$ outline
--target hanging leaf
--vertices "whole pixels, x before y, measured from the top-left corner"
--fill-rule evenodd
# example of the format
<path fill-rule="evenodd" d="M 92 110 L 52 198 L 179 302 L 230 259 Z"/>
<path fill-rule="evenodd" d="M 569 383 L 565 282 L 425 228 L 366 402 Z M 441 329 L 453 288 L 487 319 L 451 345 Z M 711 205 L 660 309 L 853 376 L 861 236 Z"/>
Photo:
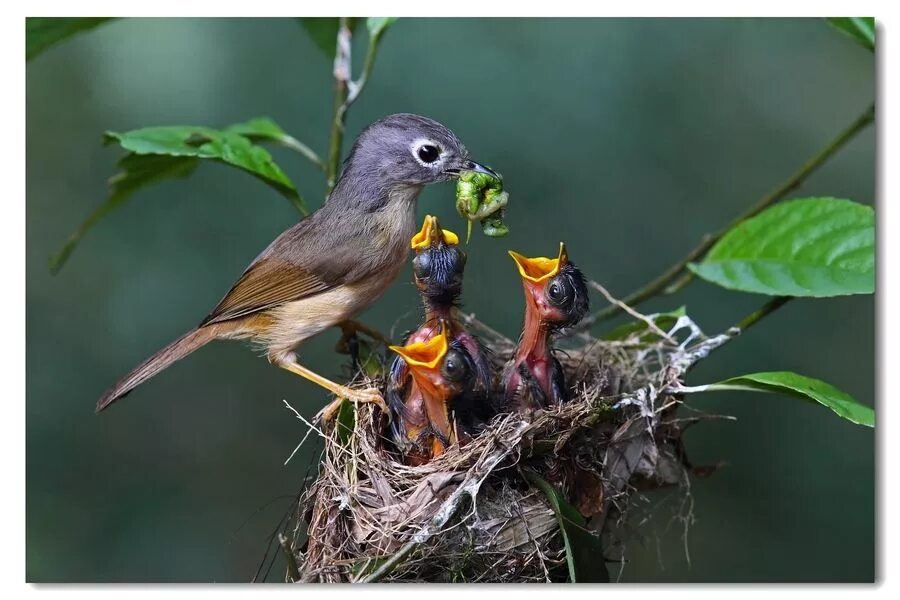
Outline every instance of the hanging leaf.
<path fill-rule="evenodd" d="M 327 57 L 333 60 L 336 54 L 337 36 L 341 20 L 337 17 L 299 17 L 298 20 L 314 43 L 323 53 Z M 352 32 L 355 30 L 358 20 L 357 18 L 348 18 L 348 26 Z"/>
<path fill-rule="evenodd" d="M 646 322 L 638 320 L 632 322 L 626 323 L 619 326 L 602 336 L 602 339 L 610 341 L 619 341 L 624 340 L 633 336 L 637 336 L 637 341 L 642 342 L 650 342 L 659 339 L 658 335 L 650 329 Z M 669 332 L 676 324 L 679 318 L 686 315 L 686 307 L 682 306 L 672 311 L 648 316 L 662 331 Z"/>
<path fill-rule="evenodd" d="M 842 32 L 851 37 L 858 43 L 869 50 L 874 51 L 875 47 L 875 24 L 874 17 L 829 17 L 825 20 L 831 25 Z"/>
<path fill-rule="evenodd" d="M 779 296 L 823 297 L 867 293 L 873 293 L 875 282 L 875 221 L 873 208 L 848 200 L 829 198 L 805 198 L 778 204 L 739 224 L 724 235 L 710 251 L 701 263 L 688 265 L 700 277 L 728 289 Z"/>
<path fill-rule="evenodd" d="M 144 155 L 128 154 L 121 158 L 118 164 L 121 170 L 109 180 L 110 193 L 108 197 L 79 227 L 68 239 L 60 250 L 50 259 L 50 269 L 53 274 L 58 272 L 82 238 L 97 222 L 120 205 L 134 193 L 143 187 L 166 180 L 186 177 L 192 173 L 199 163 L 199 159 L 192 157 L 179 157 L 160 155 Z"/>
<path fill-rule="evenodd" d="M 717 383 L 691 388 L 701 391 L 734 390 L 781 393 L 820 404 L 830 409 L 839 416 L 854 423 L 874 428 L 875 418 L 873 409 L 858 402 L 850 395 L 825 382 L 788 371 L 763 372 L 733 377 Z"/>
<path fill-rule="evenodd" d="M 87 31 L 114 19 L 112 18 L 88 18 L 54 17 L 50 18 L 42 17 L 27 17 L 26 22 L 26 60 L 30 60 L 57 43 L 78 33 Z"/>
<path fill-rule="evenodd" d="M 601 583 L 609 581 L 600 538 L 589 530 L 582 515 L 548 482 L 533 471 L 523 470 L 524 477 L 545 495 L 552 509 L 556 515 L 565 547 L 569 578 L 572 583 L 579 582 Z"/>
<path fill-rule="evenodd" d="M 206 127 L 192 126 L 150 127 L 122 133 L 106 132 L 105 143 L 117 143 L 130 152 L 119 161 L 120 173 L 110 179 L 110 194 L 106 201 L 86 219 L 67 241 L 61 250 L 50 259 L 51 272 L 58 272 L 81 239 L 100 219 L 119 206 L 139 189 L 163 180 L 185 177 L 193 172 L 201 159 L 209 159 L 236 167 L 260 179 L 288 198 L 301 213 L 309 214 L 294 185 L 273 160 L 268 151 L 252 142 L 251 137 L 275 136 L 280 129 L 272 121 L 257 120 L 235 126 L 246 134 L 226 129 L 221 131 Z"/>

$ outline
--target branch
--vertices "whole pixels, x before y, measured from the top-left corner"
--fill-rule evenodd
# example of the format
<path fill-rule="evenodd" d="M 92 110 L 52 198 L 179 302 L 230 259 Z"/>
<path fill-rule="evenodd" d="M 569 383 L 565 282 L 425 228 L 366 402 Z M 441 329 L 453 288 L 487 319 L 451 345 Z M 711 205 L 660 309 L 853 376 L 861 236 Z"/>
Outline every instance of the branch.
<path fill-rule="evenodd" d="M 335 81 L 335 88 L 329 150 L 326 168 L 327 192 L 330 193 L 334 186 L 339 166 L 344 133 L 344 125 L 346 113 L 345 105 L 348 95 L 348 83 L 351 77 L 351 41 L 352 35 L 347 17 L 340 17 L 335 58 L 333 70 Z"/>
<path fill-rule="evenodd" d="M 793 297 L 785 296 L 772 298 L 764 305 L 752 313 L 746 316 L 733 326 L 729 328 L 723 333 L 710 339 L 694 348 L 688 353 L 686 359 L 682 359 L 683 363 L 681 371 L 686 372 L 695 366 L 697 362 L 707 357 L 711 351 L 717 349 L 738 337 L 749 328 L 788 302 Z M 678 393 L 683 390 L 683 386 L 676 379 L 674 387 L 669 390 L 673 393 Z"/>
<path fill-rule="evenodd" d="M 330 147 L 326 171 L 328 192 L 332 190 L 336 182 L 340 161 L 347 111 L 363 92 L 371 74 L 382 37 L 387 28 L 382 28 L 370 36 L 362 70 L 358 79 L 352 81 L 351 40 L 352 34 L 346 17 L 341 17 L 337 43 L 337 49 L 334 66 L 334 74 L 336 83 Z"/>
<path fill-rule="evenodd" d="M 848 127 L 835 138 L 823 149 L 811 158 L 777 188 L 759 200 L 747 210 L 714 235 L 705 235 L 701 242 L 684 257 L 647 284 L 622 299 L 624 303 L 633 307 L 666 290 L 670 283 L 684 273 L 688 264 L 700 258 L 726 233 L 735 226 L 782 199 L 799 186 L 839 150 L 870 124 L 874 122 L 875 112 L 872 104 Z M 577 326 L 573 328 L 573 332 L 582 331 L 617 314 L 622 308 L 617 305 L 612 305 L 587 317 Z M 693 277 L 688 274 L 673 285 L 671 291 L 676 291 L 685 286 Z"/>
<path fill-rule="evenodd" d="M 742 331 L 746 330 L 766 316 L 770 314 L 792 299 L 794 297 L 788 296 L 781 296 L 773 298 L 768 302 L 757 310 L 745 317 L 734 326 Z"/>

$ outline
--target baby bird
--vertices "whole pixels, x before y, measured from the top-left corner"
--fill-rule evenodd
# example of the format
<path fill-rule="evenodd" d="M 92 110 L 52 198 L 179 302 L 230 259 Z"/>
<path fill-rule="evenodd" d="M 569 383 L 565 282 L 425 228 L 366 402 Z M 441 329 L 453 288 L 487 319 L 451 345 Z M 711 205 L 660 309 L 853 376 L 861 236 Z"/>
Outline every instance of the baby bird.
<path fill-rule="evenodd" d="M 580 321 L 589 309 L 588 292 L 583 274 L 569 261 L 564 244 L 560 243 L 558 258 L 552 259 L 544 257 L 529 258 L 512 251 L 508 252 L 518 267 L 525 293 L 525 313 L 523 330 L 513 359 L 505 371 L 503 381 L 505 406 L 510 410 L 529 413 L 541 408 L 562 403 L 568 400 L 568 390 L 561 365 L 554 355 L 550 342 L 553 334 Z"/>
<path fill-rule="evenodd" d="M 413 447 L 404 452 L 408 463 L 414 465 L 423 464 L 431 458 L 441 455 L 449 445 L 463 441 L 470 435 L 474 420 L 471 416 L 473 409 L 483 402 L 482 394 L 476 392 L 477 382 L 477 366 L 475 360 L 460 340 L 450 340 L 448 333 L 448 324 L 441 319 L 438 333 L 425 341 L 418 341 L 402 346 L 390 346 L 406 366 L 411 379 L 408 396 L 402 407 L 404 436 Z"/>
<path fill-rule="evenodd" d="M 407 346 L 431 340 L 443 325 L 449 343 L 459 345 L 472 363 L 471 374 L 473 386 L 470 394 L 458 397 L 453 405 L 454 417 L 465 437 L 490 416 L 487 397 L 491 384 L 491 374 L 489 364 L 481 345 L 462 325 L 456 317 L 457 306 L 462 289 L 463 274 L 467 258 L 466 254 L 458 245 L 458 237 L 452 232 L 441 228 L 436 218 L 430 215 L 425 217 L 422 229 L 411 239 L 411 247 L 416 253 L 413 263 L 414 281 L 422 297 L 425 310 L 425 322 L 406 339 Z M 408 459 L 424 462 L 432 454 L 433 445 L 427 438 L 434 435 L 443 438 L 442 446 L 449 442 L 449 429 L 438 411 L 434 416 L 435 421 L 430 420 L 422 390 L 410 374 L 410 367 L 400 354 L 391 365 L 386 399 L 391 410 L 394 436 L 401 449 L 414 446 L 406 452 Z"/>

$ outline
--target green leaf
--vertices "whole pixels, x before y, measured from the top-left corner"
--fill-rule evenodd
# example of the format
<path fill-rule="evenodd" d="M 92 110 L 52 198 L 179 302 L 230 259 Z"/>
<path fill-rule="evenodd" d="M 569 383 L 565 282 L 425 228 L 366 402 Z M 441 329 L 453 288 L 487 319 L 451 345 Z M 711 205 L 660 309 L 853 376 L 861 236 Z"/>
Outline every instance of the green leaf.
<path fill-rule="evenodd" d="M 582 515 L 548 482 L 535 472 L 523 469 L 523 474 L 528 481 L 543 492 L 557 517 L 566 552 L 566 557 L 570 581 L 597 583 L 609 581 L 600 538 L 589 530 Z"/>
<path fill-rule="evenodd" d="M 68 239 L 60 251 L 53 255 L 50 261 L 50 271 L 55 274 L 59 271 L 83 236 L 101 219 L 119 206 L 140 188 L 169 179 L 183 178 L 191 174 L 200 161 L 193 157 L 178 157 L 162 155 L 137 155 L 130 152 L 119 160 L 120 171 L 109 180 L 109 196 L 79 227 Z"/>
<path fill-rule="evenodd" d="M 351 437 L 354 431 L 356 419 L 355 406 L 352 402 L 344 398 L 339 406 L 335 422 L 336 431 L 341 446 L 346 447 L 349 443 Z"/>
<path fill-rule="evenodd" d="M 92 29 L 114 18 L 80 18 L 64 17 L 60 18 L 30 17 L 26 19 L 26 60 L 30 60 L 55 44 L 78 33 Z"/>
<path fill-rule="evenodd" d="M 825 20 L 832 26 L 851 37 L 858 43 L 869 50 L 874 51 L 875 47 L 875 22 L 874 17 L 829 17 Z"/>
<path fill-rule="evenodd" d="M 252 141 L 273 141 L 282 143 L 287 139 L 291 137 L 276 123 L 271 119 L 267 117 L 256 117 L 245 122 L 234 124 L 225 128 L 224 131 L 237 134 L 246 137 Z"/>
<path fill-rule="evenodd" d="M 201 158 L 214 159 L 239 168 L 262 180 L 273 187 L 288 198 L 297 198 L 298 194 L 294 185 L 273 160 L 268 151 L 252 142 L 248 137 L 225 130 L 221 131 L 205 127 L 191 126 L 172 126 L 168 127 L 150 127 L 122 133 L 105 132 L 107 142 L 116 141 L 125 149 L 138 154 L 161 154 L 175 156 L 193 156 Z"/>
<path fill-rule="evenodd" d="M 306 145 L 287 133 L 276 123 L 268 117 L 258 117 L 248 121 L 228 126 L 224 131 L 241 135 L 255 142 L 275 142 L 299 153 L 321 169 L 325 168 L 320 157 Z M 300 212 L 308 214 L 305 208 Z"/>
<path fill-rule="evenodd" d="M 852 201 L 832 198 L 805 198 L 778 204 L 741 223 L 726 233 L 699 264 L 693 263 L 688 267 L 700 277 L 728 289 L 779 296 L 824 297 L 875 292 L 875 221 L 873 208 Z"/>
<path fill-rule="evenodd" d="M 327 58 L 334 59 L 336 53 L 337 41 L 340 19 L 336 17 L 299 17 L 298 20 L 314 43 L 324 54 Z M 347 23 L 352 33 L 355 30 L 358 18 L 349 18 Z"/>
<path fill-rule="evenodd" d="M 366 23 L 370 38 L 374 40 L 380 38 L 380 36 L 384 34 L 388 28 L 394 24 L 398 19 L 398 17 L 368 17 Z"/>
<path fill-rule="evenodd" d="M 107 132 L 103 135 L 106 143 L 116 142 L 130 152 L 118 162 L 122 171 L 110 180 L 110 194 L 107 200 L 84 221 L 50 262 L 51 272 L 58 272 L 81 239 L 101 218 L 119 206 L 138 189 L 162 180 L 186 176 L 192 173 L 201 159 L 207 159 L 237 167 L 268 184 L 290 200 L 301 213 L 309 214 L 294 185 L 273 160 L 268 151 L 252 142 L 251 138 L 277 135 L 281 130 L 271 120 L 257 119 L 252 121 L 234 126 L 237 131 L 221 130 L 198 126 L 149 127 L 123 133 Z"/>
<path fill-rule="evenodd" d="M 620 325 L 604 335 L 601 339 L 612 341 L 620 341 L 636 335 L 638 335 L 638 342 L 649 342 L 658 339 L 657 334 L 650 330 L 646 322 L 638 320 Z M 662 331 L 667 332 L 676 324 L 679 318 L 686 315 L 686 309 L 684 305 L 672 311 L 648 316 Z"/>
<path fill-rule="evenodd" d="M 274 161 L 268 151 L 252 142 L 248 137 L 226 130 L 221 131 L 201 126 L 165 126 L 144 128 L 123 133 L 105 132 L 106 143 L 116 141 L 125 149 L 138 154 L 159 154 L 175 156 L 190 156 L 214 160 L 237 167 L 267 183 L 289 199 L 305 215 L 307 210 L 294 185 Z"/>
<path fill-rule="evenodd" d="M 717 383 L 701 387 L 703 391 L 736 390 L 781 393 L 820 404 L 830 409 L 839 416 L 854 423 L 874 428 L 875 418 L 873 409 L 858 402 L 850 395 L 825 382 L 787 371 L 762 372 L 733 377 Z"/>

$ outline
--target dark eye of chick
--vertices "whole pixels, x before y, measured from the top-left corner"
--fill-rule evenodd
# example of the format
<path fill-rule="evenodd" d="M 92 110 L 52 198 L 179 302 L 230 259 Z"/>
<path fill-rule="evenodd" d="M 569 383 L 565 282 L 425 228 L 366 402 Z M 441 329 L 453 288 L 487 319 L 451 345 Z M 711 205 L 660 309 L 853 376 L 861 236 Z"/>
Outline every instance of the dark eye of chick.
<path fill-rule="evenodd" d="M 455 382 L 462 381 L 467 375 L 467 365 L 465 360 L 459 352 L 451 349 L 447 354 L 442 369 L 442 374 L 448 381 Z"/>
<path fill-rule="evenodd" d="M 547 290 L 547 294 L 550 301 L 554 306 L 561 307 L 568 303 L 571 297 L 571 291 L 570 286 L 564 278 L 554 278 L 549 284 Z"/>
<path fill-rule="evenodd" d="M 419 147 L 417 151 L 418 158 L 423 162 L 429 164 L 434 162 L 440 157 L 440 151 L 435 145 L 426 144 Z"/>
<path fill-rule="evenodd" d="M 424 252 L 417 255 L 413 260 L 413 270 L 416 277 L 422 278 L 426 278 L 430 275 L 432 264 L 431 257 L 429 252 Z"/>

